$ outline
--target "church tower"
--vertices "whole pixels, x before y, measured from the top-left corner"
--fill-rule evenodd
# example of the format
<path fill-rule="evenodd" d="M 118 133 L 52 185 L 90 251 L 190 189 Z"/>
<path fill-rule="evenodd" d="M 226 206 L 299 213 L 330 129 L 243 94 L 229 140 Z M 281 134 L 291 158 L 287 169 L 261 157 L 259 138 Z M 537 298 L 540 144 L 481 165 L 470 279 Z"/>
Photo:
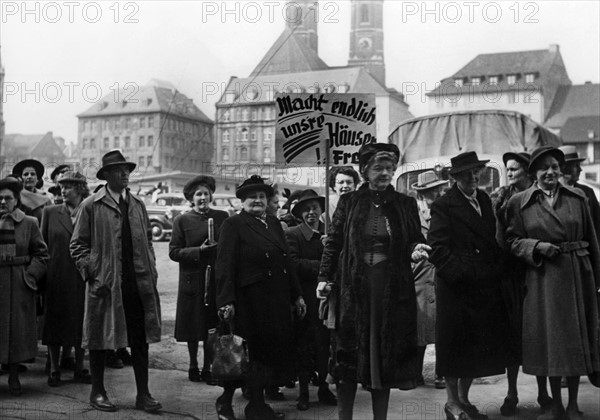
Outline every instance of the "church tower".
<path fill-rule="evenodd" d="M 383 0 L 352 0 L 352 19 L 350 37 L 350 52 L 348 66 L 362 66 L 377 80 L 385 87 L 385 76 L 383 24 Z"/>
<path fill-rule="evenodd" d="M 297 0 L 295 1 L 288 1 L 285 13 L 287 25 L 291 30 L 295 29 L 294 34 L 300 38 L 318 55 L 318 35 L 317 26 L 319 15 L 317 0 Z"/>

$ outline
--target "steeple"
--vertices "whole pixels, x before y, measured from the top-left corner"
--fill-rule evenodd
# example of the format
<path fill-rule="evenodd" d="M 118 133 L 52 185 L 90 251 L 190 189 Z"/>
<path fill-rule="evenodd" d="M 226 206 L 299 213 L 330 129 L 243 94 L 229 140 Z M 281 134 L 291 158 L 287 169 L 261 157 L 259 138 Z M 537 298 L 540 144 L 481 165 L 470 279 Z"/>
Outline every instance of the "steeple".
<path fill-rule="evenodd" d="M 318 34 L 317 23 L 319 18 L 317 0 L 296 0 L 294 1 L 288 1 L 285 14 L 286 22 L 287 27 L 293 30 L 295 29 L 294 34 L 300 38 L 318 55 Z"/>
<path fill-rule="evenodd" d="M 352 19 L 350 37 L 350 52 L 348 66 L 362 66 L 381 84 L 385 87 L 385 71 L 383 35 L 383 0 L 352 0 Z"/>

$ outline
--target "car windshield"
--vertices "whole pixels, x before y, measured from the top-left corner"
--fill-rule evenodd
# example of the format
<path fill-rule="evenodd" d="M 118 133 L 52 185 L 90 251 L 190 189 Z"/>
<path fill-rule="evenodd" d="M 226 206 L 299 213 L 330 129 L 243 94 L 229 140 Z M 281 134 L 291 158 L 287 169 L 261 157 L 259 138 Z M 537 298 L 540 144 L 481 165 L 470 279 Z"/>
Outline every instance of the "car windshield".
<path fill-rule="evenodd" d="M 481 174 L 479 188 L 490 194 L 500 186 L 500 174 L 497 168 L 487 166 Z M 416 191 L 412 187 L 418 180 L 418 175 L 421 173 L 426 171 L 427 169 L 415 171 L 405 173 L 400 176 L 397 181 L 397 191 L 411 196 L 416 197 Z M 446 180 L 450 180 L 447 187 L 451 187 L 453 182 L 449 174 L 450 168 L 443 168 L 441 171 L 441 179 Z"/>

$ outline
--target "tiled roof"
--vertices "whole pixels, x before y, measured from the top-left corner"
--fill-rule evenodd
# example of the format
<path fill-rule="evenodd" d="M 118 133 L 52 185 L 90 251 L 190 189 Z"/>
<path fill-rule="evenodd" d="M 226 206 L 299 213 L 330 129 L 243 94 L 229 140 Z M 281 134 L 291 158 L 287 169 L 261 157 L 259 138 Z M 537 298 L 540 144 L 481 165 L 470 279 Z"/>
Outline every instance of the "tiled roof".
<path fill-rule="evenodd" d="M 557 93 L 555 100 L 546 120 L 544 125 L 551 128 L 559 128 L 564 126 L 568 119 L 573 117 L 588 116 L 600 116 L 600 84 L 582 84 L 584 85 L 561 86 Z"/>
<path fill-rule="evenodd" d="M 4 137 L 4 146 L 7 150 L 11 149 L 16 151 L 18 154 L 25 153 L 30 153 L 33 149 L 44 137 L 47 133 L 43 134 L 33 134 L 29 135 L 15 134 L 6 134 Z"/>
<path fill-rule="evenodd" d="M 600 114 L 593 116 L 569 117 L 560 130 L 560 135 L 565 143 L 587 143 L 591 141 L 596 141 L 597 143 L 600 133 Z M 592 138 L 588 137 L 591 130 L 593 136 Z"/>
<path fill-rule="evenodd" d="M 253 71 L 250 76 L 281 74 L 285 73 L 323 70 L 329 68 L 312 48 L 310 48 L 302 38 L 294 34 L 290 28 L 286 27 L 279 37 L 271 47 Z"/>
<path fill-rule="evenodd" d="M 112 92 L 104 97 L 98 102 L 82 113 L 77 115 L 79 118 L 84 117 L 148 113 L 169 112 L 169 114 L 212 124 L 214 122 L 209 118 L 194 104 L 192 100 L 176 90 L 174 86 L 168 82 L 153 79 L 148 84 L 141 86 L 135 91 L 131 88 L 120 90 L 118 93 Z M 115 101 L 115 95 L 118 100 L 119 101 Z"/>
<path fill-rule="evenodd" d="M 381 96 L 388 96 L 392 94 L 376 80 L 363 67 L 339 67 L 326 70 L 301 72 L 273 75 L 262 75 L 255 78 L 232 78 L 225 92 L 235 92 L 235 105 L 265 102 L 273 102 L 273 98 L 269 96 L 269 90 L 274 88 L 275 92 L 286 90 L 290 92 L 299 87 L 306 93 L 311 93 L 310 88 L 318 88 L 321 93 L 326 86 L 336 86 L 335 92 L 340 92 L 340 86 L 346 85 L 348 90 L 344 93 L 370 93 Z M 219 102 L 216 106 L 225 106 L 231 104 L 224 101 L 227 94 Z"/>

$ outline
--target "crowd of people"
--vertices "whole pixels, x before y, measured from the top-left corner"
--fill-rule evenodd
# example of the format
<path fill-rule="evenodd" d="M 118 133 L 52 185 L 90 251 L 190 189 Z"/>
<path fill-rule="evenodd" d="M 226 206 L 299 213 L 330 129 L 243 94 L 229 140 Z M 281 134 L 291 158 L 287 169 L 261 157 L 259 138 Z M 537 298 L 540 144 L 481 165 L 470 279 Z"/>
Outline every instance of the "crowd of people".
<path fill-rule="evenodd" d="M 392 185 L 401 153 L 394 144 L 375 143 L 360 147 L 358 172 L 351 167 L 333 168 L 329 181 L 330 202 L 313 190 L 286 191 L 285 216 L 279 208 L 280 189 L 255 174 L 235 189 L 243 210 L 235 216 L 210 208 L 217 186 L 214 178 L 202 174 L 189 180 L 182 190 L 192 209 L 175 218 L 168 256 L 180 266 L 174 339 L 186 343 L 189 354 L 188 380 L 223 387 L 215 403 L 219 420 L 235 420 L 232 400 L 238 387 L 248 400 L 244 418 L 258 420 L 283 419 L 264 399 L 281 397 L 281 386 L 298 387 L 297 410 L 309 410 L 311 381 L 317 388 L 317 403 L 337 407 L 339 420 L 352 419 L 355 398 L 359 385 L 371 394 L 373 420 L 387 419 L 391 389 L 409 390 L 424 385 L 423 362 L 427 345 L 436 344 L 434 387 L 446 390 L 445 414 L 448 420 L 482 420 L 488 417 L 468 396 L 474 378 L 507 373 L 508 390 L 499 413 L 514 417 L 519 403 L 517 382 L 519 370 L 537 377 L 537 401 L 542 411 L 539 420 L 583 419 L 578 403 L 580 377 L 600 372 L 598 298 L 600 291 L 600 207 L 593 191 L 578 183 L 581 159 L 573 147 L 541 147 L 530 154 L 507 152 L 503 157 L 508 183 L 489 195 L 479 186 L 487 162 L 471 150 L 452 157 L 448 180 L 435 171 L 421 171 L 412 187 L 415 197 L 397 192 Z M 161 339 L 161 311 L 157 285 L 158 277 L 149 221 L 143 200 L 128 191 L 129 177 L 136 166 L 116 150 L 105 154 L 96 177 L 106 183 L 90 194 L 86 178 L 68 165 L 59 165 L 50 176 L 54 184 L 46 193 L 42 188 L 45 166 L 31 158 L 16 164 L 12 175 L 0 181 L 0 362 L 8 374 L 9 392 L 16 397 L 22 393 L 19 374 L 27 368 L 22 363 L 36 357 L 38 340 L 48 347 L 47 384 L 59 387 L 72 350 L 73 381 L 91 385 L 89 404 L 99 411 L 117 411 L 106 392 L 104 371 L 120 353 L 133 367 L 137 391 L 136 408 L 156 414 L 163 406 L 151 395 L 148 382 L 149 345 Z M 242 379 L 228 380 L 212 376 L 208 338 L 213 329 L 233 332 L 245 340 L 249 359 Z M 200 342 L 204 345 L 202 366 L 197 362 Z M 563 386 L 569 389 L 565 406 L 560 392 Z M 85 351 L 89 351 L 89 369 L 85 367 Z"/>

